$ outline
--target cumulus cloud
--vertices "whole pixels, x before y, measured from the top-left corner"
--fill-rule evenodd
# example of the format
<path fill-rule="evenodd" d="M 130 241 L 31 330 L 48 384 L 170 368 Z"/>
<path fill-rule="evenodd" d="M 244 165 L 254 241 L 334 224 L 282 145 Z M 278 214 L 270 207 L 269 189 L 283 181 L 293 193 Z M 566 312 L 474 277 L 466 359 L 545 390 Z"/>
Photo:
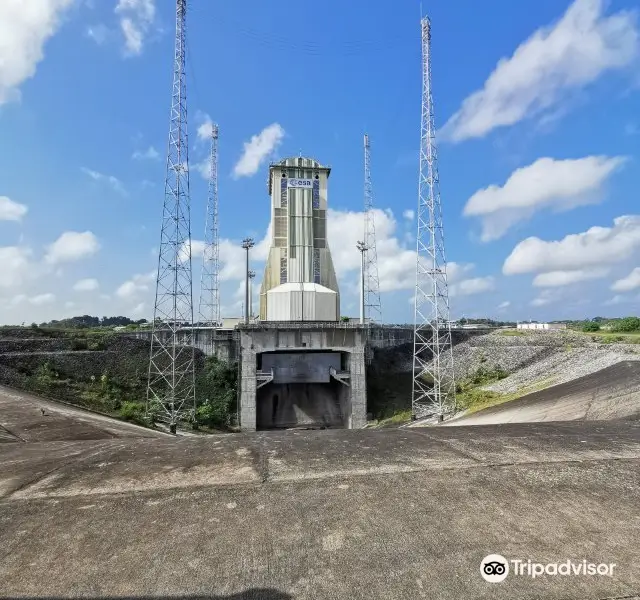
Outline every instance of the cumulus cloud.
<path fill-rule="evenodd" d="M 443 138 L 456 142 L 471 138 L 482 137 L 498 127 L 508 126 L 558 106 L 565 92 L 584 88 L 606 72 L 630 65 L 637 56 L 639 35 L 634 11 L 620 11 L 609 16 L 604 16 L 605 0 L 575 0 L 560 20 L 552 26 L 539 29 L 527 40 L 519 46 L 511 57 L 501 59 L 485 83 L 483 89 L 476 91 L 464 100 L 461 107 L 446 123 L 441 132 Z"/>
<path fill-rule="evenodd" d="M 609 272 L 609 268 L 594 268 L 586 270 L 554 271 L 538 274 L 533 281 L 533 286 L 538 287 L 560 287 L 583 281 L 591 280 L 605 277 Z"/>
<path fill-rule="evenodd" d="M 452 297 L 473 295 L 493 290 L 495 287 L 494 277 L 488 276 L 486 277 L 479 277 L 463 280 L 458 283 L 452 283 L 449 287 L 449 295 Z"/>
<path fill-rule="evenodd" d="M 403 212 L 403 217 L 408 220 L 410 221 L 414 219 L 415 217 L 415 211 L 413 210 L 408 209 L 404 211 Z"/>
<path fill-rule="evenodd" d="M 43 293 L 45 294 L 40 294 L 32 297 L 28 299 L 29 303 L 38 306 L 55 302 L 55 295 L 52 293 Z"/>
<path fill-rule="evenodd" d="M 5 196 L 0 196 L 0 221 L 20 221 L 27 212 L 27 206 L 16 202 Z"/>
<path fill-rule="evenodd" d="M 46 41 L 56 33 L 60 25 L 64 12 L 72 5 L 74 0 L 41 0 L 34 5 L 25 6 L 25 0 L 1 0 L 0 5 L 0 105 L 20 98 L 19 86 L 28 79 L 34 76 L 38 63 L 44 58 L 44 48 Z"/>
<path fill-rule="evenodd" d="M 159 154 L 157 150 L 153 146 L 149 146 L 146 150 L 142 151 L 135 151 L 131 157 L 135 160 L 142 160 L 146 159 L 151 160 L 159 160 Z"/>
<path fill-rule="evenodd" d="M 75 261 L 93 255 L 100 249 L 100 245 L 95 235 L 91 231 L 79 232 L 68 231 L 63 233 L 56 241 L 47 248 L 47 252 L 45 256 L 45 262 L 52 264 Z"/>
<path fill-rule="evenodd" d="M 129 300 L 133 299 L 139 294 L 146 292 L 150 289 L 151 284 L 156 280 L 157 273 L 155 271 L 145 274 L 137 274 L 119 286 L 116 291 L 116 296 L 122 299 Z"/>
<path fill-rule="evenodd" d="M 94 291 L 98 289 L 99 285 L 97 279 L 93 278 L 86 278 L 88 279 L 83 279 L 76 282 L 73 287 L 74 290 L 83 292 Z"/>
<path fill-rule="evenodd" d="M 115 176 L 102 174 L 102 173 L 83 167 L 82 166 L 81 171 L 95 181 L 105 182 L 109 185 L 118 193 L 126 197 L 127 193 L 121 181 L 117 178 Z"/>
<path fill-rule="evenodd" d="M 191 240 L 191 253 L 189 251 L 189 242 L 184 242 L 180 248 L 178 255 L 178 260 L 181 262 L 186 262 L 189 258 L 190 254 L 193 261 L 202 258 L 205 246 L 205 242 L 201 240 Z"/>
<path fill-rule="evenodd" d="M 31 271 L 31 252 L 29 249 L 17 246 L 10 246 L 6 247 L 0 247 L 0 264 L 3 268 L 0 268 L 0 288 L 11 289 L 15 289 L 21 286 L 28 276 Z"/>
<path fill-rule="evenodd" d="M 284 129 L 277 123 L 273 123 L 265 128 L 258 134 L 253 136 L 249 142 L 245 142 L 243 153 L 241 157 L 234 167 L 233 174 L 235 178 L 254 175 L 270 154 L 276 150 L 281 143 L 285 133 Z"/>
<path fill-rule="evenodd" d="M 536 307 L 541 307 L 550 304 L 555 301 L 554 297 L 544 292 L 537 297 L 533 299 L 530 303 L 531 306 Z"/>
<path fill-rule="evenodd" d="M 555 241 L 544 241 L 536 237 L 530 237 L 520 242 L 506 259 L 503 268 L 503 274 L 510 275 L 529 273 L 549 273 L 555 271 L 578 271 L 592 267 L 604 267 L 629 259 L 640 246 L 640 215 L 628 215 L 615 218 L 612 227 L 593 227 L 582 233 L 568 235 L 561 240 Z"/>
<path fill-rule="evenodd" d="M 612 306 L 628 302 L 631 300 L 629 298 L 622 295 L 616 295 L 611 298 L 603 303 L 606 306 Z"/>
<path fill-rule="evenodd" d="M 640 268 L 634 268 L 627 276 L 616 281 L 612 284 L 611 289 L 614 291 L 623 292 L 627 292 L 636 289 L 640 287 Z"/>
<path fill-rule="evenodd" d="M 500 238 L 514 225 L 529 218 L 536 212 L 546 208 L 556 211 L 568 210 L 583 205 L 592 204 L 603 199 L 602 188 L 607 178 L 619 168 L 626 160 L 621 157 L 590 156 L 582 159 L 555 160 L 551 158 L 540 158 L 530 165 L 514 171 L 503 186 L 491 185 L 474 193 L 467 203 L 462 214 L 466 216 L 476 216 L 482 218 L 482 241 L 490 241 Z"/>
<path fill-rule="evenodd" d="M 114 12 L 120 17 L 120 26 L 125 42 L 125 52 L 129 55 L 137 55 L 141 54 L 146 37 L 155 19 L 156 8 L 154 0 L 119 0 Z"/>
<path fill-rule="evenodd" d="M 212 135 L 214 125 L 212 120 L 210 116 L 206 113 L 198 111 L 196 114 L 196 122 L 199 123 L 197 129 L 197 136 L 198 140 L 205 141 L 210 140 Z"/>

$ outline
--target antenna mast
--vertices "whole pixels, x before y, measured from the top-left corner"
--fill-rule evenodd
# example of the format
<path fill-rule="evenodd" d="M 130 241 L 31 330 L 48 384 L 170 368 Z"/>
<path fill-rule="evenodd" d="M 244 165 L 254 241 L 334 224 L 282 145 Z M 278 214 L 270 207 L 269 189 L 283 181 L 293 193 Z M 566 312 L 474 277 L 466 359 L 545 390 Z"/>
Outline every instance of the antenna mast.
<path fill-rule="evenodd" d="M 219 232 L 218 209 L 218 125 L 213 123 L 211 138 L 210 174 L 205 231 L 205 244 L 203 254 L 199 308 L 200 321 L 209 326 L 219 326 L 221 322 L 220 305 L 219 274 Z"/>
<path fill-rule="evenodd" d="M 417 223 L 417 257 L 415 299 L 412 412 L 413 419 L 436 415 L 440 420 L 455 409 L 455 387 L 451 329 L 449 317 L 449 306 L 444 239 L 435 138 L 435 123 L 432 93 L 431 60 L 431 25 L 428 16 L 421 19 L 422 47 L 422 103 L 419 192 Z"/>
<path fill-rule="evenodd" d="M 382 322 L 382 312 L 379 288 L 379 280 L 377 260 L 375 222 L 373 208 L 373 198 L 370 167 L 370 149 L 369 136 L 365 133 L 364 138 L 364 243 L 365 250 L 364 255 L 364 293 L 365 315 L 368 322 Z"/>
<path fill-rule="evenodd" d="M 185 33 L 187 0 L 176 0 L 176 31 L 173 85 L 164 202 L 159 255 L 147 394 L 147 413 L 153 420 L 167 423 L 171 432 L 175 433 L 179 422 L 195 417 L 195 385 L 193 335 L 193 315 L 189 176 L 188 163 L 187 106 L 185 66 L 186 37 Z"/>

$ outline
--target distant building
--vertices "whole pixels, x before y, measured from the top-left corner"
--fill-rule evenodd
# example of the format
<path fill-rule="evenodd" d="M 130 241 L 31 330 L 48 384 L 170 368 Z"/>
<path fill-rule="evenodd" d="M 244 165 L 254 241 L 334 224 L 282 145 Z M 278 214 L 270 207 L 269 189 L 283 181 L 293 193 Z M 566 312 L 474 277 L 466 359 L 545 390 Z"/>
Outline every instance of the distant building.
<path fill-rule="evenodd" d="M 260 321 L 338 321 L 340 317 L 338 284 L 327 240 L 327 185 L 331 169 L 310 158 L 294 157 L 285 159 L 270 166 L 268 185 L 271 202 L 271 225 L 272 237 L 260 293 Z"/>
<path fill-rule="evenodd" d="M 523 323 L 517 323 L 517 329 L 530 330 L 562 330 L 567 329 L 567 325 L 564 323 L 546 323 L 528 322 Z"/>

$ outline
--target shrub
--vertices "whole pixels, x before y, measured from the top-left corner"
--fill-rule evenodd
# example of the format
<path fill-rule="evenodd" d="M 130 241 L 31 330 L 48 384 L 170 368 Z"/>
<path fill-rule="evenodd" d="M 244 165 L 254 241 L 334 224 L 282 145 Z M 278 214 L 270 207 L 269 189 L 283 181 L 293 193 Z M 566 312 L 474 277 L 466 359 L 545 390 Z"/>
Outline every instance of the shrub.
<path fill-rule="evenodd" d="M 612 323 L 611 330 L 613 332 L 632 332 L 640 330 L 640 318 L 636 317 L 626 317 L 616 322 Z"/>
<path fill-rule="evenodd" d="M 206 357 L 204 369 L 198 376 L 196 382 L 196 397 L 197 401 L 196 416 L 198 423 L 212 428 L 224 428 L 228 426 L 237 401 L 237 366 L 220 361 L 217 357 Z"/>
<path fill-rule="evenodd" d="M 583 332 L 595 332 L 600 331 L 600 325 L 597 323 L 592 321 L 588 321 L 583 324 L 581 328 Z"/>
<path fill-rule="evenodd" d="M 148 425 L 145 415 L 145 405 L 137 402 L 126 401 L 121 404 L 119 411 L 119 415 L 122 419 L 141 425 Z"/>

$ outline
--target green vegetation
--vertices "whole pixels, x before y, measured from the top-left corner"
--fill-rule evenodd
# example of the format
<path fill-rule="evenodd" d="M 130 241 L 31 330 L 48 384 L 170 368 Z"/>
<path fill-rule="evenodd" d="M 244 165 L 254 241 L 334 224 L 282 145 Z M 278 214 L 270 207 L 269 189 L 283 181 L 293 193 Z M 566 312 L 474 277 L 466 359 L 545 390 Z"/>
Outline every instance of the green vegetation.
<path fill-rule="evenodd" d="M 83 328 L 67 330 L 34 326 L 26 329 L 5 327 L 0 329 L 3 347 L 0 354 L 0 382 L 9 385 L 110 415 L 142 425 L 151 424 L 145 419 L 147 378 L 149 359 L 149 341 L 124 336 L 107 329 L 97 331 Z M 237 365 L 228 365 L 213 357 L 205 358 L 201 351 L 196 351 L 196 418 L 199 425 L 212 429 L 225 429 L 233 426 L 236 407 L 237 385 Z"/>
<path fill-rule="evenodd" d="M 599 332 L 612 333 L 633 333 L 640 334 L 640 317 L 628 316 L 621 318 L 612 318 L 596 317 L 592 319 L 579 321 L 573 321 L 567 322 L 567 326 L 573 330 L 588 333 L 595 333 Z"/>
<path fill-rule="evenodd" d="M 498 332 L 499 335 L 506 336 L 525 336 L 527 335 L 527 331 L 523 330 L 513 329 L 506 329 Z"/>
<path fill-rule="evenodd" d="M 196 396 L 198 404 L 196 411 L 196 418 L 199 425 L 216 429 L 226 429 L 233 425 L 233 420 L 236 410 L 238 387 L 238 371 L 236 365 L 230 365 L 221 361 L 215 357 L 206 357 L 203 370 L 198 374 L 196 382 Z"/>
<path fill-rule="evenodd" d="M 502 394 L 481 389 L 481 387 L 502 380 L 509 374 L 497 365 L 492 368 L 488 368 L 482 365 L 471 375 L 456 384 L 456 403 L 459 409 L 471 409 L 475 407 L 485 407 L 502 396 Z M 481 360 L 481 363 L 486 362 Z"/>

